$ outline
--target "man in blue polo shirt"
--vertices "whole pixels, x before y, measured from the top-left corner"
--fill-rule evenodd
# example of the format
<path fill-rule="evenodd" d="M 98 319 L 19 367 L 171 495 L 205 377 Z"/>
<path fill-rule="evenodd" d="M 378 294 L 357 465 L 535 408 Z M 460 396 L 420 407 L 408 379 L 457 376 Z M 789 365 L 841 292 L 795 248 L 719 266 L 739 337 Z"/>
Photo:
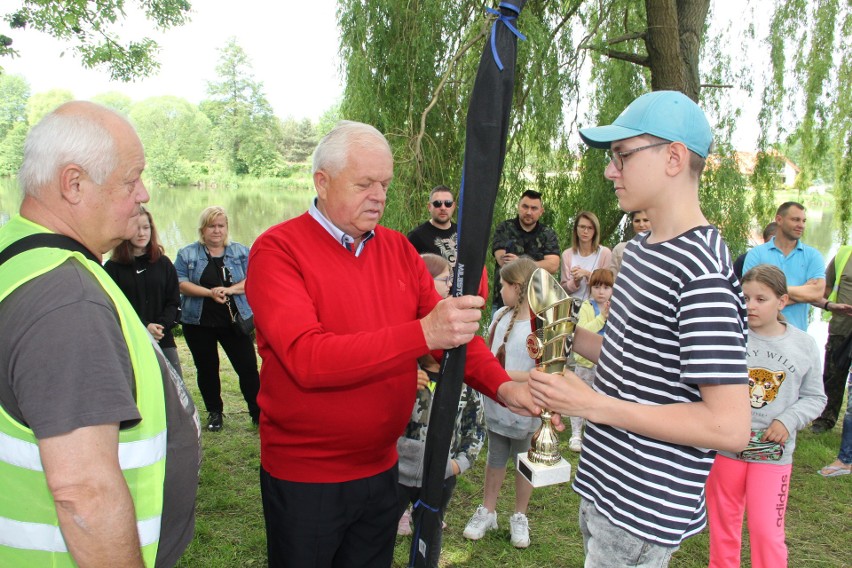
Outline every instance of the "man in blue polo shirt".
<path fill-rule="evenodd" d="M 785 202 L 778 207 L 775 220 L 778 225 L 776 235 L 768 242 L 754 248 L 747 254 L 743 269 L 743 274 L 758 264 L 768 263 L 779 267 L 786 276 L 788 293 L 790 300 L 788 305 L 782 311 L 786 319 L 793 325 L 802 330 L 807 331 L 810 302 L 822 302 L 825 288 L 825 272 L 824 261 L 818 250 L 800 242 L 805 227 L 806 217 L 804 206 L 796 202 Z"/>

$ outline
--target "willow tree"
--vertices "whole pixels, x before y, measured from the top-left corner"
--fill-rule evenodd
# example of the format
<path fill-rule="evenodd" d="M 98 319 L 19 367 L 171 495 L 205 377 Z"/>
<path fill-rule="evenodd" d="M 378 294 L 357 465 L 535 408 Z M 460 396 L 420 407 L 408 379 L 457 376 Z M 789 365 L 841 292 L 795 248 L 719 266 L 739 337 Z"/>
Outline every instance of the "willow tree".
<path fill-rule="evenodd" d="M 646 8 L 628 0 L 612 0 L 601 3 L 584 0 L 567 0 L 556 2 L 529 2 L 517 23 L 528 40 L 519 42 L 516 89 L 503 181 L 495 221 L 510 215 L 518 195 L 525 189 L 537 189 L 544 194 L 547 212 L 543 221 L 555 227 L 565 246 L 569 241 L 568 225 L 579 210 L 593 210 L 601 220 L 603 238 L 611 243 L 619 241 L 623 216 L 602 173 L 606 164 L 604 154 L 580 146 L 574 127 L 613 120 L 632 99 L 651 88 L 676 88 L 697 97 L 699 60 L 708 1 L 695 9 L 673 13 L 660 6 Z M 458 187 L 464 138 L 464 116 L 479 53 L 486 41 L 493 21 L 477 2 L 443 0 L 428 3 L 394 0 L 339 3 L 339 15 L 346 89 L 341 110 L 342 116 L 370 122 L 388 134 L 396 157 L 396 180 L 385 222 L 403 230 L 415 225 L 424 215 L 425 196 L 431 186 L 440 183 Z M 667 18 L 681 19 L 677 33 L 646 33 L 652 25 L 665 22 Z M 738 235 L 745 235 L 746 219 L 727 222 Z M 709 199 L 714 204 L 730 204 L 731 200 Z M 738 194 L 726 187 L 729 196 Z"/>
<path fill-rule="evenodd" d="M 596 50 L 609 58 L 628 62 L 649 69 L 651 90 L 678 90 L 698 102 L 701 88 L 701 81 L 699 64 L 705 26 L 710 6 L 710 0 L 646 0 L 644 5 L 634 2 L 612 2 L 601 14 L 608 24 L 603 28 L 604 34 L 594 34 L 584 46 Z"/>
<path fill-rule="evenodd" d="M 501 195 L 495 220 L 509 214 L 517 195 L 524 189 L 541 189 L 549 206 L 545 221 L 554 226 L 567 246 L 567 224 L 580 209 L 594 210 L 601 219 L 604 239 L 611 243 L 621 238 L 621 213 L 603 175 L 604 155 L 580 146 L 574 127 L 610 122 L 635 96 L 652 89 L 680 90 L 704 106 L 715 123 L 716 152 L 702 182 L 701 197 L 705 215 L 721 228 L 735 253 L 745 249 L 753 212 L 768 208 L 773 187 L 748 193 L 743 189 L 756 183 L 740 174 L 731 138 L 743 110 L 727 87 L 736 86 L 749 92 L 760 87 L 748 60 L 737 53 L 736 37 L 730 29 L 710 25 L 714 20 L 759 22 L 767 13 L 776 12 L 767 40 L 772 51 L 773 80 L 768 83 L 762 117 L 763 149 L 786 142 L 780 123 L 800 131 L 805 155 L 817 156 L 830 140 L 836 167 L 835 186 L 841 211 L 849 211 L 848 181 L 852 174 L 849 119 L 849 48 L 837 39 L 850 36 L 849 5 L 836 0 L 757 0 L 750 9 L 712 14 L 710 0 L 599 0 L 528 2 L 517 24 L 528 40 L 519 42 L 516 90 Z M 340 115 L 372 123 L 388 134 L 396 159 L 396 180 L 386 219 L 390 226 L 407 230 L 424 216 L 425 193 L 438 182 L 457 188 L 461 169 L 465 114 L 479 52 L 486 41 L 492 20 L 475 1 L 362 0 L 338 3 L 342 59 L 346 86 Z M 794 58 L 794 68 L 784 67 L 784 55 L 800 44 L 813 47 Z M 791 114 L 780 102 L 801 99 L 801 112 Z M 754 42 L 761 40 L 753 22 L 745 25 L 745 35 Z M 806 85 L 807 96 L 796 96 L 798 84 Z"/>
<path fill-rule="evenodd" d="M 648 71 L 651 89 L 678 89 L 700 103 L 717 117 L 717 156 L 702 185 L 702 204 L 708 217 L 725 229 L 725 235 L 734 250 L 744 246 L 744 229 L 750 215 L 743 215 L 742 200 L 744 182 L 753 189 L 747 210 L 762 224 L 773 217 L 777 202 L 773 192 L 779 188 L 777 149 L 798 148 L 801 172 L 795 188 L 805 190 L 816 176 L 833 185 L 840 239 L 846 241 L 852 216 L 852 188 L 852 100 L 852 48 L 848 39 L 852 33 L 852 2 L 837 0 L 757 0 L 741 6 L 733 13 L 723 5 L 717 14 L 709 13 L 710 0 L 646 0 L 643 4 L 614 1 L 609 5 L 609 20 L 625 22 L 620 34 L 590 40 L 587 46 L 610 58 L 632 63 Z M 731 129 L 739 118 L 740 101 L 731 101 L 724 88 L 737 86 L 747 93 L 762 90 L 758 144 L 758 161 L 751 179 L 744 180 L 736 174 L 738 168 L 730 142 Z M 738 38 L 726 32 L 723 25 L 712 37 L 705 37 L 711 15 L 717 20 L 740 20 L 742 32 Z M 756 61 L 767 51 L 768 73 L 764 78 Z M 644 11 L 645 17 L 638 23 L 630 14 Z M 746 54 L 735 58 L 736 51 Z"/>
<path fill-rule="evenodd" d="M 403 229 L 422 213 L 417 203 L 432 185 L 443 184 L 457 186 L 463 148 L 464 106 L 470 78 L 466 68 L 470 66 L 469 47 L 483 37 L 484 21 L 480 21 L 479 29 L 472 29 L 474 18 L 471 3 L 457 0 L 441 0 L 417 3 L 408 9 L 397 2 L 361 1 L 339 3 L 338 17 L 341 30 L 341 52 L 345 66 L 344 94 L 339 113 L 341 118 L 360 120 L 372 124 L 385 133 L 394 150 L 395 176 L 393 191 L 384 223 Z"/>
<path fill-rule="evenodd" d="M 847 0 L 777 0 L 766 41 L 770 49 L 771 74 L 763 93 L 763 106 L 760 118 L 762 149 L 792 137 L 801 147 L 801 173 L 796 185 L 800 190 L 809 186 L 826 157 L 833 166 L 828 173 L 833 179 L 823 180 L 833 184 L 833 189 L 840 241 L 846 242 L 852 218 L 852 96 L 852 45 L 849 40 L 852 35 L 852 4 Z"/>
<path fill-rule="evenodd" d="M 395 179 L 384 223 L 405 231 L 423 220 L 427 193 L 436 184 L 459 187 L 463 154 L 465 119 L 469 96 L 481 52 L 491 30 L 492 20 L 480 3 L 467 0 L 402 1 L 398 0 L 339 2 L 338 17 L 341 30 L 341 51 L 346 85 L 340 111 L 341 117 L 365 121 L 385 132 L 393 148 L 395 160 Z M 538 157 L 548 157 L 551 145 L 562 137 L 563 102 L 577 88 L 571 68 L 574 55 L 571 22 L 583 0 L 564 0 L 528 3 L 517 25 L 528 39 L 518 43 L 515 98 L 504 173 L 502 207 L 535 182 L 531 180 L 545 163 Z"/>
<path fill-rule="evenodd" d="M 738 112 L 726 106 L 727 98 L 726 88 L 734 78 L 725 37 L 706 37 L 710 12 L 710 0 L 647 0 L 643 4 L 627 0 L 613 0 L 603 9 L 590 9 L 589 18 L 597 23 L 594 33 L 590 33 L 578 47 L 590 53 L 591 73 L 591 102 L 596 122 L 609 123 L 638 95 L 649 90 L 676 90 L 682 92 L 700 104 L 714 122 L 714 150 L 700 184 L 700 198 L 705 216 L 722 231 L 730 248 L 737 254 L 745 250 L 752 218 L 746 203 L 746 178 L 740 173 L 731 139 Z M 585 177 L 584 183 L 601 191 L 610 185 L 592 175 Z M 595 163 L 597 152 L 585 150 L 581 161 Z M 602 217 L 602 225 L 613 228 L 610 244 L 621 236 L 619 229 L 606 224 Z M 605 220 L 612 222 L 613 210 L 605 209 Z M 620 222 L 621 215 L 616 210 L 615 217 Z"/>

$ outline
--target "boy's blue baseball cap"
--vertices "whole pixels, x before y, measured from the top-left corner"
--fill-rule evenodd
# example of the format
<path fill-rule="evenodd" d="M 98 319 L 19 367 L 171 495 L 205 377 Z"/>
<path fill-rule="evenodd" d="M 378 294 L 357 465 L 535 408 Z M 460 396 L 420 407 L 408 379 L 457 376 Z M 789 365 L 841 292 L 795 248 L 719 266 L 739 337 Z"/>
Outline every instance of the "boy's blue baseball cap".
<path fill-rule="evenodd" d="M 638 97 L 625 109 L 611 125 L 580 129 L 580 135 L 584 142 L 594 148 L 609 149 L 612 142 L 646 134 L 674 142 L 682 142 L 688 149 L 704 158 L 708 156 L 712 143 L 712 132 L 708 121 L 703 111 L 695 102 L 679 91 L 655 91 Z"/>

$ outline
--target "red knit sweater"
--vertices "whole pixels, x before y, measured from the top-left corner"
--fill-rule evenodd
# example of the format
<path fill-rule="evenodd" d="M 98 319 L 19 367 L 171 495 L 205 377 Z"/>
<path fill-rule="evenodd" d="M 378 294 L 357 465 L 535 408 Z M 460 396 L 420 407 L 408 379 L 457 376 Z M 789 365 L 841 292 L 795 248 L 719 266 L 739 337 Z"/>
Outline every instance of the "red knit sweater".
<path fill-rule="evenodd" d="M 408 421 L 415 397 L 417 358 L 428 352 L 420 321 L 440 299 L 423 261 L 402 234 L 379 226 L 358 257 L 344 248 L 319 223 L 307 214 L 270 228 L 253 243 L 250 255 L 246 293 L 254 314 L 262 366 L 258 402 L 263 412 L 260 429 L 262 467 L 275 478 L 299 482 L 340 482 L 368 477 L 389 469 L 397 461 L 396 442 Z M 466 383 L 495 399 L 498 386 L 509 379 L 478 336 L 469 346 Z"/>

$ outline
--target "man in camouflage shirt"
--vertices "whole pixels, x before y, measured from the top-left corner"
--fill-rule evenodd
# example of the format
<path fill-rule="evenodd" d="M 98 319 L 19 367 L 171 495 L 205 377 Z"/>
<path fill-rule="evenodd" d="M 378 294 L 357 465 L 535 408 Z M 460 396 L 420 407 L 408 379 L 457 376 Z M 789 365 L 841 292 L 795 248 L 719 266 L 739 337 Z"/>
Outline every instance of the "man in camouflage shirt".
<path fill-rule="evenodd" d="M 530 257 L 540 267 L 555 275 L 558 270 L 560 259 L 560 249 L 556 233 L 550 228 L 538 222 L 544 211 L 541 193 L 529 189 L 522 194 L 518 206 L 518 215 L 499 224 L 495 230 L 492 245 L 492 252 L 496 261 L 493 294 L 492 313 L 504 305 L 500 294 L 501 284 L 499 273 L 501 267 L 521 256 Z"/>

